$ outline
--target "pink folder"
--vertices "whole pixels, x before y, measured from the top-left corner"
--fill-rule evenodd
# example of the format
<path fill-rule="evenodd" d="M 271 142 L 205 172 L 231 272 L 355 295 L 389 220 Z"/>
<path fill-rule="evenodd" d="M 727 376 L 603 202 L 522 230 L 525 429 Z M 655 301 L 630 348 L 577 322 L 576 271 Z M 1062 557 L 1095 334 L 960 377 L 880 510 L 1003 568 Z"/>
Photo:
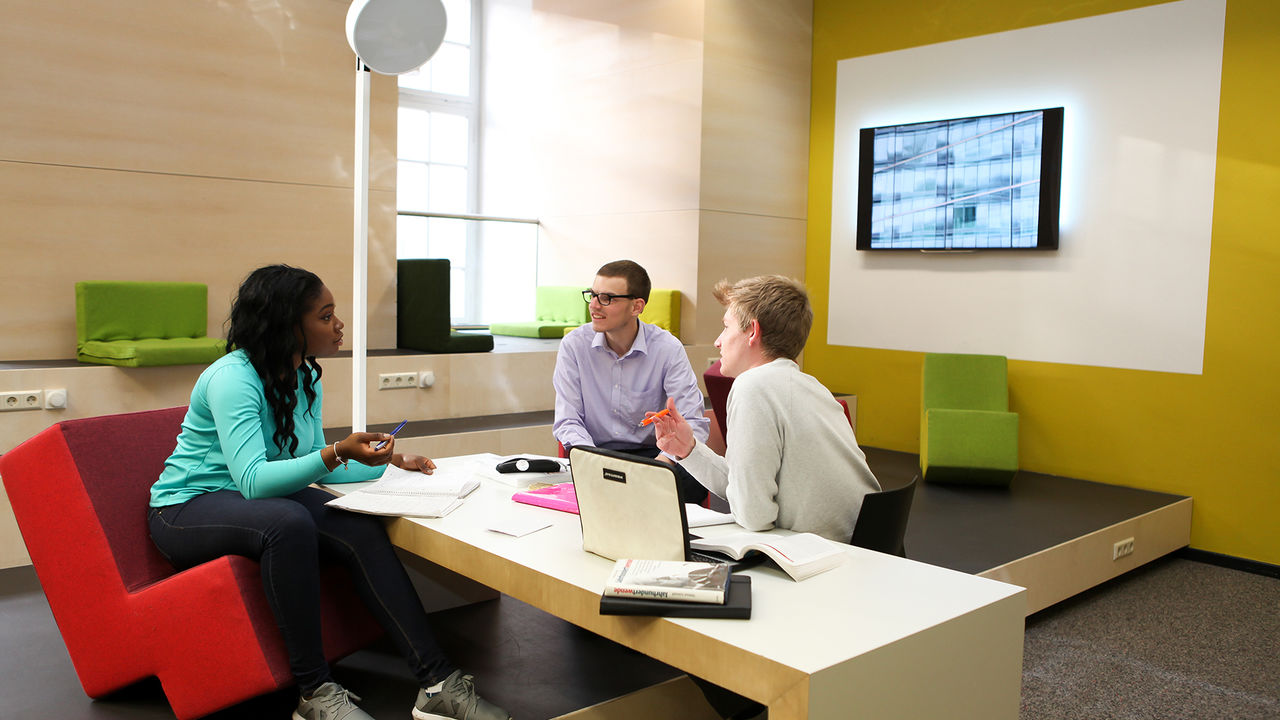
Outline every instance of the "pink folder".
<path fill-rule="evenodd" d="M 514 501 L 571 513 L 578 514 L 578 505 L 574 486 L 571 480 L 540 489 L 517 492 L 511 497 Z"/>

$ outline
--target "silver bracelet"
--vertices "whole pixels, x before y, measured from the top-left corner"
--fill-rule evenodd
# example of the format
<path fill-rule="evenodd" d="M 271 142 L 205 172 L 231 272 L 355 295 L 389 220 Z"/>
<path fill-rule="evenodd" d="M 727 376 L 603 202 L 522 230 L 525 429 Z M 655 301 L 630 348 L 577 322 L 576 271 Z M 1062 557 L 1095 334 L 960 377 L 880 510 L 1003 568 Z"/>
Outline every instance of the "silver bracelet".
<path fill-rule="evenodd" d="M 339 464 L 341 464 L 344 468 L 347 467 L 347 460 L 341 457 L 338 451 L 338 442 L 334 442 L 332 447 L 333 447 L 335 458 Z"/>

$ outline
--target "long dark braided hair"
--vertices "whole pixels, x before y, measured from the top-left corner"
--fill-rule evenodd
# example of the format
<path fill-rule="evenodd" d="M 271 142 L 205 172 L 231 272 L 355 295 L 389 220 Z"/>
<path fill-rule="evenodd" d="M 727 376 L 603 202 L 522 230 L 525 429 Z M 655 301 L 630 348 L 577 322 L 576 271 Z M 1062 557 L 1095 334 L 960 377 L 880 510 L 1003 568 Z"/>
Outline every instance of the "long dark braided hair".
<path fill-rule="evenodd" d="M 290 456 L 295 456 L 299 442 L 295 434 L 294 412 L 297 404 L 298 369 L 302 371 L 304 393 L 311 411 L 316 398 L 315 385 L 320 380 L 321 368 L 306 347 L 305 335 L 299 331 L 302 316 L 321 293 L 323 284 L 319 277 L 306 270 L 285 265 L 271 265 L 254 270 L 241 284 L 231 308 L 227 332 L 227 352 L 243 349 L 264 385 L 265 395 L 277 426 L 272 438 L 281 451 L 287 447 Z M 300 368 L 293 365 L 296 355 L 305 358 Z"/>

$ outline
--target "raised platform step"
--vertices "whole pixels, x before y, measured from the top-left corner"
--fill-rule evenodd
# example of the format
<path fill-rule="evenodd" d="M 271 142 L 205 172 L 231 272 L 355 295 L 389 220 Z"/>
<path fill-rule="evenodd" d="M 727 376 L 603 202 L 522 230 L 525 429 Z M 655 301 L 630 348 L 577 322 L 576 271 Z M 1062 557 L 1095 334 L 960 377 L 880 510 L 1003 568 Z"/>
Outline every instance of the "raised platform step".
<path fill-rule="evenodd" d="M 1028 615 L 1189 544 L 1192 500 L 1188 497 L 1019 470 L 1009 488 L 953 486 L 922 483 L 917 487 L 905 541 L 908 558 L 1011 583 L 1028 588 Z M 899 487 L 920 471 L 917 454 L 865 448 L 869 463 L 884 488 Z M 1132 554 L 1112 559 L 1116 543 L 1132 540 Z"/>
<path fill-rule="evenodd" d="M 1192 499 L 1181 496 L 1020 470 L 1009 488 L 951 486 L 922 483 L 917 488 L 906 538 L 908 558 L 1027 587 L 1029 615 L 1189 544 Z M 551 434 L 552 411 L 411 422 L 401 432 L 398 448 L 434 457 L 485 452 L 555 454 L 555 444 Z M 918 455 L 864 447 L 870 465 L 885 489 L 902 486 L 918 473 Z M 1132 553 L 1113 559 L 1115 545 L 1132 539 Z M 325 432 L 329 442 L 345 436 L 349 428 L 331 428 Z M 370 426 L 375 431 L 390 432 L 392 423 Z"/>

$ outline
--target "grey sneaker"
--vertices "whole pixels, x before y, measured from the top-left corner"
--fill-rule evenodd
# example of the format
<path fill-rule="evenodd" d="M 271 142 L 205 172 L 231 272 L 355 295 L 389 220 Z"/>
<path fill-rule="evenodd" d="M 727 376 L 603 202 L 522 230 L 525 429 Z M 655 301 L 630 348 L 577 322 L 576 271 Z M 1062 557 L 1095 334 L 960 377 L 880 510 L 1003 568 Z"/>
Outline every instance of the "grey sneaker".
<path fill-rule="evenodd" d="M 478 696 L 474 690 L 473 675 L 464 675 L 457 669 L 443 681 L 442 691 L 429 696 L 424 688 L 420 690 L 411 715 L 417 720 L 512 720 L 507 712 Z"/>
<path fill-rule="evenodd" d="M 373 720 L 373 718 L 353 703 L 361 698 L 333 682 L 324 683 L 310 698 L 301 698 L 298 707 L 293 714 L 293 720 Z"/>

